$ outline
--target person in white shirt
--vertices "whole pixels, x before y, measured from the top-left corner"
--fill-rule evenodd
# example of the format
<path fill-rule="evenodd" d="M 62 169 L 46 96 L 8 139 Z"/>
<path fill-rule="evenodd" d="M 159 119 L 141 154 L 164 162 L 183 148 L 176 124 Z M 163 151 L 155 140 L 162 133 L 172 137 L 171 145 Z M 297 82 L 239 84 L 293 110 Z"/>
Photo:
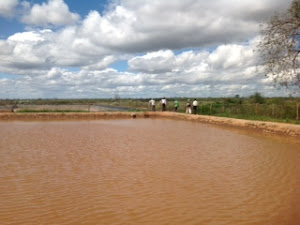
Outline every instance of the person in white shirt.
<path fill-rule="evenodd" d="M 152 111 L 156 111 L 155 106 L 155 100 L 153 98 L 149 101 L 149 105 Z"/>
<path fill-rule="evenodd" d="M 195 98 L 192 104 L 193 106 L 193 113 L 196 114 L 197 114 L 197 109 L 198 103 L 196 99 Z"/>
<path fill-rule="evenodd" d="M 189 99 L 188 98 L 186 105 L 186 113 L 191 114 L 191 104 Z"/>
<path fill-rule="evenodd" d="M 161 99 L 162 109 L 162 111 L 166 111 L 166 109 L 167 101 L 165 97 Z"/>

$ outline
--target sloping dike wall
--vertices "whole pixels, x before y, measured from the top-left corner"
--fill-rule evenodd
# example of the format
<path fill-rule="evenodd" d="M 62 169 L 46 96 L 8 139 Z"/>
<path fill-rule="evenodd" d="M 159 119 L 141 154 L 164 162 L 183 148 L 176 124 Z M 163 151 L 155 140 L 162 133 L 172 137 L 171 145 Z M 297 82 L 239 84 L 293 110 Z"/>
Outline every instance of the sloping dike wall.
<path fill-rule="evenodd" d="M 88 120 L 111 119 L 124 119 L 155 118 L 160 118 L 180 120 L 221 125 L 224 126 L 228 126 L 244 128 L 256 130 L 266 133 L 282 134 L 284 135 L 291 136 L 300 137 L 300 125 L 281 123 L 258 121 L 245 120 L 219 117 L 199 115 L 194 115 L 178 113 L 170 112 L 140 112 L 136 113 L 126 112 L 90 112 L 88 113 L 0 113 L 0 121 L 12 121 L 17 120 L 21 121 L 42 120 Z"/>

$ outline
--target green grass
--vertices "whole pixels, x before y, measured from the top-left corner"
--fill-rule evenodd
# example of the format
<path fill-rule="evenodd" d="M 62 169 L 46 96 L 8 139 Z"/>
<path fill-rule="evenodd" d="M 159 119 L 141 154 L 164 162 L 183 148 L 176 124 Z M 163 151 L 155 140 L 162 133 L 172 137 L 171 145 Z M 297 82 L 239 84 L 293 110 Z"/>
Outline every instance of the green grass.
<path fill-rule="evenodd" d="M 222 114 L 216 114 L 212 116 L 216 116 L 221 117 L 234 118 L 238 119 L 253 120 L 259 121 L 276 122 L 287 123 L 296 124 L 300 124 L 300 120 L 285 118 L 287 119 L 283 119 L 273 118 L 268 116 L 258 115 L 245 115 L 229 114 L 226 113 Z"/>
<path fill-rule="evenodd" d="M 231 98 L 197 98 L 198 102 L 198 114 L 243 119 L 251 120 L 268 121 L 288 123 L 296 124 L 300 124 L 300 120 L 296 120 L 297 114 L 297 104 L 299 108 L 300 98 L 289 97 L 265 98 L 263 104 L 256 104 L 251 97 L 245 98 L 233 97 Z M 22 113 L 72 113 L 88 112 L 88 106 L 89 105 L 97 105 L 118 106 L 128 108 L 126 111 L 131 112 L 137 112 L 150 111 L 149 106 L 149 98 L 139 99 L 100 99 L 30 99 L 26 100 L 10 99 L 0 99 L 0 106 L 3 105 L 7 106 L 16 104 L 21 106 L 17 112 Z M 61 109 L 30 109 L 30 105 L 85 105 L 87 108 L 84 110 L 70 110 L 73 108 L 63 110 Z M 179 107 L 178 112 L 183 113 L 185 112 L 186 99 L 193 100 L 193 97 L 186 98 L 185 96 L 181 98 L 176 98 L 179 102 Z M 175 98 L 168 98 L 167 111 L 174 111 L 173 105 Z M 161 111 L 160 98 L 156 98 L 156 111 Z"/>

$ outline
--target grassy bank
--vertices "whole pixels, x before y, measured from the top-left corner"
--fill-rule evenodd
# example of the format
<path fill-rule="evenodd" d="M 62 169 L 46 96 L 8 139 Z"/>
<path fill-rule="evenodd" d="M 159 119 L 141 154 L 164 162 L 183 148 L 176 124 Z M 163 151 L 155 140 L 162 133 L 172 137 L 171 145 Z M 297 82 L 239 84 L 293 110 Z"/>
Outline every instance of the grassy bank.
<path fill-rule="evenodd" d="M 284 98 L 280 97 L 276 98 L 264 98 L 259 95 L 243 98 L 238 96 L 231 98 L 197 98 L 198 104 L 197 114 L 204 115 L 211 115 L 216 116 L 251 120 L 270 121 L 287 123 L 300 124 L 299 113 L 300 115 L 300 98 L 296 98 L 292 97 L 288 98 Z M 124 107 L 128 111 L 136 112 L 141 111 L 149 111 L 149 99 L 44 99 L 12 100 L 7 99 L 3 100 L 0 100 L 0 112 L 1 109 L 8 111 L 13 107 L 21 107 L 17 110 L 21 113 L 50 112 L 89 112 L 90 107 L 97 106 L 120 107 Z M 176 98 L 179 102 L 178 112 L 184 113 L 187 98 Z M 168 102 L 167 111 L 174 111 L 173 105 L 175 98 L 167 98 Z M 66 105 L 70 108 L 58 109 L 47 109 L 46 105 L 59 108 L 60 105 Z M 161 112 L 160 98 L 156 100 L 156 110 Z M 46 106 L 39 109 L 34 109 L 29 107 L 32 105 Z M 189 98 L 192 102 L 194 98 Z"/>

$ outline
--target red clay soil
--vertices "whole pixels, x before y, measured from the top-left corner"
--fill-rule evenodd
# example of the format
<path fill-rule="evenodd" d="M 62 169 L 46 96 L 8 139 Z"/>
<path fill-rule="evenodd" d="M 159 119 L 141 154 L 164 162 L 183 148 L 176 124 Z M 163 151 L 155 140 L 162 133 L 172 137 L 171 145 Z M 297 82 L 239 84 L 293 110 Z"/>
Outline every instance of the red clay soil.
<path fill-rule="evenodd" d="M 179 113 L 169 112 L 140 112 L 136 113 L 124 112 L 91 112 L 89 113 L 0 113 L 0 121 L 13 121 L 17 120 L 21 121 L 42 120 L 88 120 L 111 119 L 141 118 L 161 118 L 181 120 L 197 122 L 237 127 L 243 128 L 247 128 L 259 130 L 268 133 L 275 133 L 287 135 L 292 136 L 300 136 L 300 125 L 282 123 L 270 122 L 257 121 L 237 119 L 219 117 L 199 115 L 195 115 Z"/>

